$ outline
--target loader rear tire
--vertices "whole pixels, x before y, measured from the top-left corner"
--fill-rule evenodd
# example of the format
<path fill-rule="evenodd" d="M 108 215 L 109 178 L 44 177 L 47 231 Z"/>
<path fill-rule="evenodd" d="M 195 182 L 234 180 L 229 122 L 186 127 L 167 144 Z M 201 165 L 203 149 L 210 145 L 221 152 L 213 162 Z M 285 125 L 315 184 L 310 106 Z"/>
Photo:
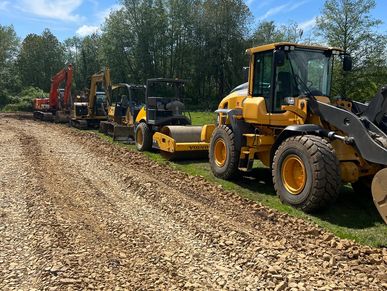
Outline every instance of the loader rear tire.
<path fill-rule="evenodd" d="M 236 149 L 235 140 L 234 134 L 231 128 L 230 128 L 225 125 L 220 125 L 222 126 L 216 128 L 213 133 L 211 138 L 209 152 L 209 158 L 211 169 L 214 175 L 219 178 L 227 180 L 231 179 L 236 177 L 238 172 L 238 167 L 240 152 Z"/>
<path fill-rule="evenodd" d="M 146 123 L 142 122 L 136 127 L 135 140 L 136 148 L 140 151 L 150 151 L 152 148 L 152 134 L 150 129 Z"/>
<path fill-rule="evenodd" d="M 335 201 L 338 195 L 341 182 L 339 169 L 339 164 L 334 150 L 330 144 L 324 139 L 320 137 L 311 135 L 289 137 L 279 146 L 274 155 L 272 167 L 272 172 L 274 187 L 281 201 L 285 203 L 309 213 L 317 211 L 324 208 Z"/>

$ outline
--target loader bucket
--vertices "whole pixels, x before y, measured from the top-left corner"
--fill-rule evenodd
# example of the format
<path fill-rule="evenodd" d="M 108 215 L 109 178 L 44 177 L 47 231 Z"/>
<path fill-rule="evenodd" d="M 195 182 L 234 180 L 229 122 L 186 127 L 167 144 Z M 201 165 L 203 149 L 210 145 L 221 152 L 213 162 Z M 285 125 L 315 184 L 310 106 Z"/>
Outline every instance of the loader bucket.
<path fill-rule="evenodd" d="M 387 168 L 385 168 L 376 173 L 376 174 L 373 179 L 371 188 L 372 192 L 373 200 L 378 211 L 381 216 L 386 224 L 387 224 Z"/>

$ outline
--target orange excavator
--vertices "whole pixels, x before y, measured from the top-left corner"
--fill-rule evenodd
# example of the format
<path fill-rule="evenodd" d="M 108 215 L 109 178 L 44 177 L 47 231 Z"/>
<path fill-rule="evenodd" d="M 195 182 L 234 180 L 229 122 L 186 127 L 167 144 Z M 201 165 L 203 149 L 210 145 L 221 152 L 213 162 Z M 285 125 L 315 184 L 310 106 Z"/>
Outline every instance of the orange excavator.
<path fill-rule="evenodd" d="M 37 119 L 47 121 L 52 121 L 60 123 L 64 123 L 68 122 L 69 117 L 71 108 L 70 101 L 72 78 L 73 74 L 72 65 L 70 64 L 58 72 L 51 80 L 51 86 L 49 96 L 48 98 L 37 98 L 33 100 L 34 118 Z M 59 88 L 62 82 L 65 82 L 65 86 L 63 90 Z"/>

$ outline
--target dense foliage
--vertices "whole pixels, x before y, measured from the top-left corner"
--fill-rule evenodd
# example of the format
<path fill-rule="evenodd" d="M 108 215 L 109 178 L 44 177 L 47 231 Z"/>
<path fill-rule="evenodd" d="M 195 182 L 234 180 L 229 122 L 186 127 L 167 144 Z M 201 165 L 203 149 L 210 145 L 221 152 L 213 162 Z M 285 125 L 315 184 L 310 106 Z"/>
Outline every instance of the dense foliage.
<path fill-rule="evenodd" d="M 22 99 L 20 92 L 31 85 L 47 92 L 50 86 L 50 78 L 67 63 L 72 63 L 74 67 L 74 88 L 82 89 L 88 86 L 90 76 L 105 66 L 110 66 L 113 82 L 144 83 L 147 78 L 159 77 L 186 78 L 191 82 L 187 92 L 192 104 L 198 109 L 212 109 L 234 87 L 243 82 L 242 68 L 248 64 L 245 49 L 254 46 L 279 41 L 318 43 L 342 48 L 354 57 L 354 72 L 344 75 L 337 65 L 334 81 L 333 94 L 349 97 L 359 100 L 368 100 L 382 84 L 387 83 L 386 36 L 376 30 L 381 20 L 373 19 L 370 13 L 375 7 L 375 0 L 326 0 L 321 15 L 316 21 L 316 29 L 307 38 L 297 23 L 286 25 L 278 25 L 272 21 L 262 21 L 253 27 L 254 20 L 249 9 L 243 0 L 120 0 L 121 8 L 110 13 L 101 27 L 101 33 L 81 38 L 75 36 L 66 40 L 62 43 L 47 29 L 40 35 L 30 34 L 21 43 L 12 26 L 0 26 L 0 108 L 9 103 Z"/>

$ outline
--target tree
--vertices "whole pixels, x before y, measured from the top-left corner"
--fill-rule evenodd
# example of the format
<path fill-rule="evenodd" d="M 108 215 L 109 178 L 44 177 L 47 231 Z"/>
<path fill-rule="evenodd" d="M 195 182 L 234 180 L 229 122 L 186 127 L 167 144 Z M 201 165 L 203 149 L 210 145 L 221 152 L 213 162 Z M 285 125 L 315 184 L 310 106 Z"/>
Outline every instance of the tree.
<path fill-rule="evenodd" d="M 292 42 L 296 42 L 300 41 L 303 33 L 302 29 L 300 29 L 296 23 L 292 23 L 287 26 L 283 25 L 277 26 L 274 21 L 261 21 L 253 33 L 251 43 L 252 41 L 252 46 L 255 46 L 272 43 L 285 41 Z"/>
<path fill-rule="evenodd" d="M 27 35 L 25 39 L 23 40 L 18 58 L 18 67 L 20 74 L 22 83 L 24 87 L 31 86 L 37 87 L 47 91 L 50 89 L 51 77 L 57 73 L 65 65 L 64 48 L 55 36 L 47 29 L 43 31 L 42 35 L 32 34 Z"/>
<path fill-rule="evenodd" d="M 13 26 L 0 26 L 0 107 L 4 106 L 7 102 L 10 93 L 14 93 L 20 89 L 20 80 L 16 70 L 15 61 L 17 55 L 19 43 L 19 39 L 17 37 Z"/>
<path fill-rule="evenodd" d="M 375 7 L 375 0 L 327 0 L 324 5 L 321 16 L 317 18 L 317 35 L 321 37 L 331 46 L 344 48 L 344 52 L 352 55 L 354 67 L 353 72 L 348 74 L 342 74 L 338 66 L 335 66 L 335 73 L 333 92 L 335 94 L 359 100 L 365 100 L 372 96 L 376 91 L 378 86 L 384 85 L 380 82 L 386 77 L 386 62 L 384 56 L 386 36 L 377 32 L 376 28 L 383 22 L 372 17 L 370 13 Z"/>

